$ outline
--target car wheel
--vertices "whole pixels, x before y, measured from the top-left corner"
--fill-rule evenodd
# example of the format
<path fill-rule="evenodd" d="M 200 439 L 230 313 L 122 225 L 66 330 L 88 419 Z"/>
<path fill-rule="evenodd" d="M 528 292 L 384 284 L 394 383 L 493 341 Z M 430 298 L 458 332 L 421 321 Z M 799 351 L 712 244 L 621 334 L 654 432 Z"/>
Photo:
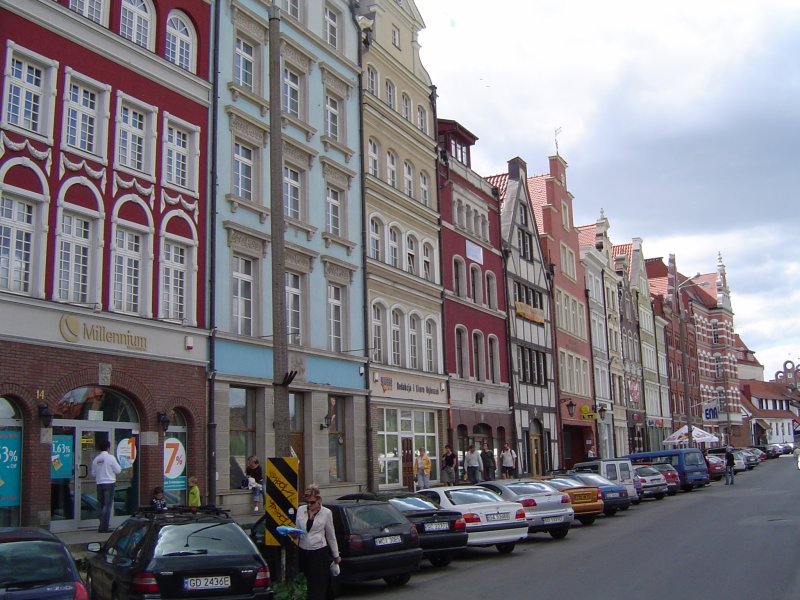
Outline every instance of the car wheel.
<path fill-rule="evenodd" d="M 496 548 L 500 554 L 509 554 L 513 552 L 516 544 L 512 542 L 510 543 L 496 544 Z"/>
<path fill-rule="evenodd" d="M 433 556 L 428 559 L 434 567 L 444 567 L 449 565 L 452 560 L 452 556 Z"/>
<path fill-rule="evenodd" d="M 550 536 L 554 539 L 562 539 L 566 537 L 569 532 L 569 528 L 560 528 L 558 529 L 554 529 L 549 531 Z"/>
<path fill-rule="evenodd" d="M 656 494 L 655 497 L 656 500 L 663 500 L 665 496 L 665 494 L 661 493 L 663 494 Z"/>
<path fill-rule="evenodd" d="M 591 516 L 587 517 L 586 516 L 582 517 L 578 517 L 579 522 L 586 526 L 592 525 L 595 521 L 596 517 L 595 516 Z"/>
<path fill-rule="evenodd" d="M 402 573 L 404 574 L 395 575 L 384 577 L 384 581 L 385 581 L 387 585 L 395 587 L 403 586 L 409 581 L 411 577 L 411 573 Z"/>
<path fill-rule="evenodd" d="M 604 514 L 608 517 L 614 517 L 618 509 L 614 508 L 609 508 L 611 509 L 606 509 L 604 510 Z"/>

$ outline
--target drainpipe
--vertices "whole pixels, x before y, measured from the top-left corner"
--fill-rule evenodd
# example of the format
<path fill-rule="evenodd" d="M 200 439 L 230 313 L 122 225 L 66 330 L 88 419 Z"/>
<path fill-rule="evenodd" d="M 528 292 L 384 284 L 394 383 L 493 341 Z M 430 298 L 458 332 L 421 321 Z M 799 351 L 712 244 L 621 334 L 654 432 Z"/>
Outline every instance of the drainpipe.
<path fill-rule="evenodd" d="M 616 404 L 614 401 L 614 391 L 612 371 L 612 358 L 610 352 L 608 314 L 607 303 L 605 293 L 605 269 L 601 270 L 601 280 L 603 292 L 603 299 L 604 319 L 605 325 L 604 329 L 606 345 L 606 350 L 609 357 L 608 364 L 608 378 L 610 399 L 612 407 L 611 414 L 611 439 L 614 450 L 613 454 L 616 455 L 616 429 L 614 425 L 614 408 Z"/>
<path fill-rule="evenodd" d="M 595 415 L 599 414 L 598 409 L 599 407 L 596 392 L 596 385 L 593 368 L 594 364 L 593 339 L 593 334 L 591 324 L 591 309 L 589 289 L 584 290 L 589 319 L 588 336 L 588 340 L 590 348 L 591 366 L 590 372 L 591 378 L 591 391 L 593 402 L 595 409 Z M 594 424 L 595 430 L 595 437 L 596 447 L 595 452 L 598 458 L 601 458 L 600 453 L 600 429 L 598 420 L 595 418 Z"/>

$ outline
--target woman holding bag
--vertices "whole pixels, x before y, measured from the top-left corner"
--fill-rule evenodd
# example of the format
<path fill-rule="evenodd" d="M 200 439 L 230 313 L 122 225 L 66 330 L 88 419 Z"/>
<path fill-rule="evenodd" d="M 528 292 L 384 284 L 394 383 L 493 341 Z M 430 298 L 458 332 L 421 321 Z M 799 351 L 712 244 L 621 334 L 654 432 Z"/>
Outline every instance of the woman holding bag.
<path fill-rule="evenodd" d="M 334 529 L 332 514 L 330 510 L 322 506 L 320 488 L 315 484 L 311 484 L 305 491 L 305 504 L 298 508 L 296 526 L 307 533 L 299 538 L 299 565 L 307 580 L 307 600 L 328 600 L 333 597 L 333 587 L 331 579 L 331 559 L 337 566 L 341 561 Z"/>

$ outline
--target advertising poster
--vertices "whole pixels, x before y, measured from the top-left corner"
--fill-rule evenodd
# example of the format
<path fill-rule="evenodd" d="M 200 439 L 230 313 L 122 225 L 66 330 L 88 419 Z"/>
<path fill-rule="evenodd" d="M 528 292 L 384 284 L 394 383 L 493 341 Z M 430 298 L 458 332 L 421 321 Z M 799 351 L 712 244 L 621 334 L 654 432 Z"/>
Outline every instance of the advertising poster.
<path fill-rule="evenodd" d="M 51 479 L 69 479 L 73 477 L 74 459 L 74 438 L 70 435 L 53 435 L 51 450 Z"/>
<path fill-rule="evenodd" d="M 186 477 L 185 473 L 186 463 L 186 451 L 184 446 L 178 438 L 174 437 L 165 439 L 164 446 L 164 491 L 177 490 L 186 490 Z"/>
<path fill-rule="evenodd" d="M 21 444 L 21 432 L 17 430 L 5 430 L 0 432 L 0 507 L 15 507 L 20 505 L 20 466 Z"/>
<path fill-rule="evenodd" d="M 134 437 L 129 437 L 121 440 L 118 444 L 116 450 L 116 457 L 122 469 L 126 469 L 132 467 L 136 459 L 137 454 L 136 447 L 136 441 Z"/>

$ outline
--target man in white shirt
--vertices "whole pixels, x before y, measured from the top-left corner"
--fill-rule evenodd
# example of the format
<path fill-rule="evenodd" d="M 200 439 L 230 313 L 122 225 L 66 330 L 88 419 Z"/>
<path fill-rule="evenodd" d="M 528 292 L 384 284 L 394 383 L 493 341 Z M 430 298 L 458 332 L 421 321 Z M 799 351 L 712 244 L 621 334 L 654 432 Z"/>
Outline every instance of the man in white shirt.
<path fill-rule="evenodd" d="M 480 474 L 483 469 L 483 463 L 481 457 L 480 452 L 476 450 L 474 445 L 469 445 L 464 461 L 470 483 L 477 484 L 480 480 Z"/>
<path fill-rule="evenodd" d="M 512 478 L 515 476 L 516 470 L 517 456 L 514 450 L 510 449 L 509 444 L 505 442 L 501 455 L 501 461 L 502 477 L 503 479 Z"/>
<path fill-rule="evenodd" d="M 109 451 L 111 445 L 109 440 L 105 440 L 99 443 L 100 452 L 92 462 L 91 473 L 96 483 L 100 523 L 98 532 L 103 533 L 110 532 L 109 524 L 112 510 L 116 479 L 117 474 L 121 473 L 121 468 L 117 460 Z"/>

